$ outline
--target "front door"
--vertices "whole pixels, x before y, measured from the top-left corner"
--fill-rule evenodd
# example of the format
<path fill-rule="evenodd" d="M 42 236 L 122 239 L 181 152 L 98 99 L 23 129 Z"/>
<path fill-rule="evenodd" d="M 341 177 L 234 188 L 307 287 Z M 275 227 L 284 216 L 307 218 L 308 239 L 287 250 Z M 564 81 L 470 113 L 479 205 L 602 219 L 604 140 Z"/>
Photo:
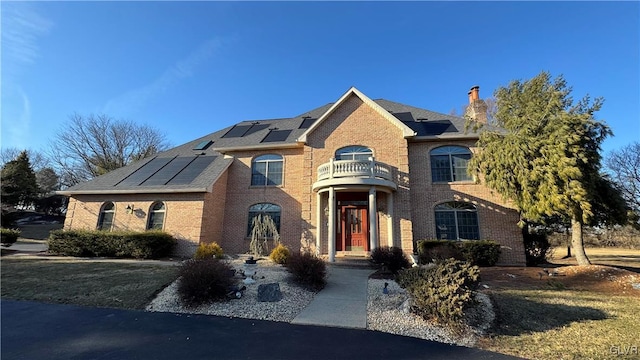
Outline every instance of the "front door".
<path fill-rule="evenodd" d="M 367 206 L 359 205 L 346 205 L 341 207 L 341 236 L 337 239 L 342 243 L 337 246 L 338 250 L 349 251 L 369 251 L 368 240 L 368 230 L 369 226 L 368 221 L 368 210 Z"/>

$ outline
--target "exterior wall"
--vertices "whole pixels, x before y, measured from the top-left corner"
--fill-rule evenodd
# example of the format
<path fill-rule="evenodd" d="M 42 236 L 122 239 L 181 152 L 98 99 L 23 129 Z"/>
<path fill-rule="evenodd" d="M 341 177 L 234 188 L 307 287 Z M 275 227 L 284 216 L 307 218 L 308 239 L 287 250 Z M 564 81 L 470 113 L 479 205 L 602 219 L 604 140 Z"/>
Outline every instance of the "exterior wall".
<path fill-rule="evenodd" d="M 412 253 L 414 248 L 411 216 L 409 182 L 409 162 L 407 142 L 404 138 L 400 129 L 369 106 L 365 104 L 356 96 L 352 95 L 308 136 L 307 146 L 305 146 L 305 163 L 306 177 L 311 180 L 305 186 L 311 195 L 311 184 L 317 180 L 317 168 L 321 165 L 328 162 L 339 148 L 351 145 L 357 145 L 366 146 L 372 149 L 375 159 L 394 167 L 394 179 L 398 185 L 398 189 L 394 194 L 394 221 L 397 234 L 396 245 L 401 247 L 408 253 Z M 304 197 L 303 208 L 311 210 L 303 216 L 310 216 L 303 220 L 315 225 L 316 211 L 316 195 Z M 323 247 L 322 252 L 327 253 L 327 231 L 323 229 L 322 243 Z M 386 218 L 379 216 L 379 229 L 384 227 L 386 232 Z M 378 203 L 384 200 L 384 196 L 378 196 Z M 317 233 L 313 229 L 313 237 Z"/>
<path fill-rule="evenodd" d="M 280 235 L 282 243 L 294 250 L 300 249 L 301 220 L 301 198 L 303 190 L 303 148 L 297 149 L 279 149 L 271 151 L 256 151 L 236 152 L 229 154 L 235 157 L 234 161 L 228 170 L 227 189 L 224 216 L 224 226 L 222 239 L 219 243 L 226 253 L 245 253 L 249 251 L 250 239 L 247 235 L 248 217 L 249 208 L 253 205 L 259 203 L 272 203 L 281 206 L 281 214 Z M 251 163 L 253 158 L 266 154 L 275 154 L 282 155 L 284 159 L 283 182 L 282 186 L 251 186 Z"/>
<path fill-rule="evenodd" d="M 77 195 L 70 198 L 64 229 L 86 229 L 91 230 L 96 229 L 100 209 L 103 203 L 109 201 L 114 202 L 115 209 L 113 230 L 122 230 L 145 231 L 147 224 L 150 206 L 156 201 L 164 201 L 166 209 L 164 226 L 163 230 L 171 234 L 178 239 L 178 244 L 174 252 L 177 256 L 190 256 L 194 253 L 196 245 L 201 241 L 204 198 L 204 193 L 188 193 L 186 194 L 138 194 L 116 195 Z M 126 206 L 133 203 L 135 210 L 132 214 L 127 213 Z"/>
<path fill-rule="evenodd" d="M 478 150 L 473 141 L 458 141 L 411 143 L 409 147 L 409 156 L 411 164 L 411 175 L 412 183 L 411 192 L 414 236 L 416 240 L 436 239 L 436 231 L 434 209 L 437 204 L 448 201 L 456 201 L 469 202 L 475 205 L 477 209 L 481 239 L 495 240 L 502 245 L 502 253 L 498 263 L 505 264 L 525 265 L 525 260 L 523 240 L 520 228 L 516 225 L 519 220 L 517 211 L 511 206 L 505 203 L 499 196 L 483 185 L 472 182 L 432 183 L 429 156 L 431 149 L 445 145 L 456 145 L 467 146 L 473 153 Z"/>
<path fill-rule="evenodd" d="M 202 220 L 202 226 L 200 242 L 203 243 L 208 243 L 215 242 L 219 244 L 222 242 L 223 238 L 224 220 L 227 198 L 228 171 L 225 171 L 214 184 L 211 193 L 204 193 L 204 200 Z"/>

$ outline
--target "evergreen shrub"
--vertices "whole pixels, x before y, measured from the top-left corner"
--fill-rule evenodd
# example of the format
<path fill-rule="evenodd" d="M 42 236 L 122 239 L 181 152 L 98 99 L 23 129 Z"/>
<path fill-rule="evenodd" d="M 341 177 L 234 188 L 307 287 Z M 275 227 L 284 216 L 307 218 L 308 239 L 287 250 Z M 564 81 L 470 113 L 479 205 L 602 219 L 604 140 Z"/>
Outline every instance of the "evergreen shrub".
<path fill-rule="evenodd" d="M 198 260 L 207 259 L 214 259 L 212 258 L 221 259 L 225 256 L 222 248 L 215 242 L 210 243 L 201 243 L 196 250 L 194 255 L 194 259 Z"/>
<path fill-rule="evenodd" d="M 21 233 L 20 230 L 3 228 L 0 228 L 0 243 L 5 246 L 9 246 L 16 242 Z"/>
<path fill-rule="evenodd" d="M 547 256 L 550 254 L 551 248 L 547 235 L 543 233 L 530 233 L 527 231 L 523 231 L 523 235 L 525 251 L 526 261 L 526 266 L 538 266 L 536 265 L 547 263 Z"/>
<path fill-rule="evenodd" d="M 382 246 L 374 249 L 371 253 L 370 258 L 372 263 L 385 267 L 389 271 L 395 274 L 401 269 L 405 269 L 411 267 L 411 263 L 400 247 L 390 247 Z"/>
<path fill-rule="evenodd" d="M 287 260 L 285 265 L 287 269 L 291 274 L 295 282 L 314 291 L 320 291 L 326 284 L 326 265 L 324 261 L 316 256 L 308 253 L 293 253 Z"/>
<path fill-rule="evenodd" d="M 439 240 L 422 240 L 418 242 L 418 247 L 419 263 L 424 264 L 435 262 L 440 262 L 444 260 L 452 258 L 456 260 L 467 261 L 473 265 L 484 266 L 492 266 L 497 263 L 501 251 L 500 246 L 497 242 L 490 240 L 477 240 L 461 241 Z"/>
<path fill-rule="evenodd" d="M 469 263 L 452 259 L 447 259 L 431 267 L 418 267 L 400 271 L 397 280 L 398 284 L 407 290 L 411 296 L 411 311 L 427 320 L 449 325 L 462 325 L 465 311 L 474 305 L 473 291 L 478 288 L 479 278 L 479 268 Z"/>
<path fill-rule="evenodd" d="M 195 307 L 209 302 L 226 300 L 229 292 L 237 286 L 237 280 L 234 275 L 234 269 L 225 261 L 213 258 L 196 260 L 195 259 L 184 262 L 179 271 L 178 292 L 182 303 L 187 307 Z"/>
<path fill-rule="evenodd" d="M 136 232 L 124 231 L 110 232 L 94 230 L 56 230 L 51 232 L 48 242 L 50 253 L 62 255 L 81 257 L 114 257 L 148 259 L 155 259 L 170 256 L 177 241 L 171 235 L 161 231 L 154 231 Z"/>
<path fill-rule="evenodd" d="M 278 264 L 286 264 L 287 261 L 291 254 L 289 249 L 284 245 L 280 243 L 272 250 L 269 256 L 272 260 L 273 261 Z"/>

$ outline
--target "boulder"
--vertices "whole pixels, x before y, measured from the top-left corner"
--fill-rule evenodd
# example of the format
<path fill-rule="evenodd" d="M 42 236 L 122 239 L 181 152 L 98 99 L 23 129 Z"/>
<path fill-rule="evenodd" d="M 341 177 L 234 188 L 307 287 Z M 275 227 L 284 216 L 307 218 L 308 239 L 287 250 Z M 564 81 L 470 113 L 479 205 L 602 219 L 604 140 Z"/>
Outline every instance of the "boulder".
<path fill-rule="evenodd" d="M 279 283 L 270 283 L 268 284 L 263 284 L 259 285 L 258 290 L 258 301 L 263 302 L 276 302 L 282 299 L 282 294 L 280 290 Z"/>

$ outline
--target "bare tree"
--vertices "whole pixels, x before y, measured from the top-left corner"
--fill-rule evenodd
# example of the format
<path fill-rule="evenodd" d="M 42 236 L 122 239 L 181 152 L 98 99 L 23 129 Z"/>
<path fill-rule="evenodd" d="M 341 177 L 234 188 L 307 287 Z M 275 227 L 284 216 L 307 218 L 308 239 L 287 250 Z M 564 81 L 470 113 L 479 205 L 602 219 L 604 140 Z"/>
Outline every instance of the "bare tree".
<path fill-rule="evenodd" d="M 608 172 L 611 178 L 621 191 L 623 196 L 627 203 L 636 213 L 640 214 L 640 142 L 634 142 L 618 150 L 611 151 L 606 158 L 605 163 Z"/>
<path fill-rule="evenodd" d="M 145 125 L 140 125 L 128 120 L 116 120 L 106 115 L 96 115 L 82 116 L 74 113 L 70 118 L 68 123 L 54 136 L 50 150 L 50 158 L 58 171 L 63 186 L 70 186 L 127 165 L 132 162 L 154 154 L 167 148 L 168 146 L 165 135 L 153 128 Z"/>

